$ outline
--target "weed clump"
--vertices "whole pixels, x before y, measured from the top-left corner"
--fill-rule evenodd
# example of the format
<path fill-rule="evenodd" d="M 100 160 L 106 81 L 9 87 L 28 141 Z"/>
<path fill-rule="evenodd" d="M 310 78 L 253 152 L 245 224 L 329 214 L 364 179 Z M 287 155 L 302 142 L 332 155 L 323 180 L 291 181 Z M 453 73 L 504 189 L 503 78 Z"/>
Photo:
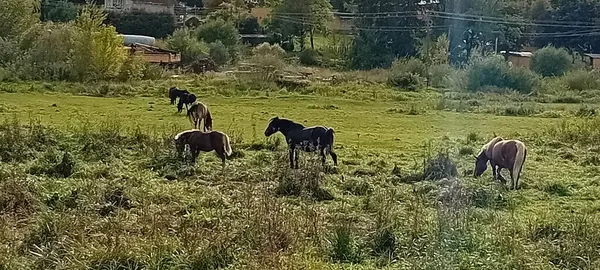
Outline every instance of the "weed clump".
<path fill-rule="evenodd" d="M 447 153 L 445 154 L 439 152 L 437 156 L 426 161 L 424 171 L 424 180 L 441 180 L 445 178 L 455 178 L 458 174 L 457 168 L 455 164 L 451 159 Z"/>
<path fill-rule="evenodd" d="M 233 263 L 235 259 L 234 253 L 232 247 L 221 244 L 213 244 L 208 247 L 202 251 L 196 254 L 192 255 L 189 259 L 188 265 L 189 269 L 199 269 L 214 270 L 224 268 Z"/>
<path fill-rule="evenodd" d="M 385 258 L 390 260 L 396 257 L 397 242 L 397 238 L 393 231 L 388 227 L 382 228 L 376 231 L 373 237 L 372 246 L 373 254 L 378 257 Z"/>
<path fill-rule="evenodd" d="M 358 246 L 352 234 L 352 232 L 348 226 L 344 225 L 336 228 L 332 237 L 331 242 L 331 257 L 334 262 L 343 263 L 360 263 L 362 259 Z"/>
<path fill-rule="evenodd" d="M 372 184 L 362 179 L 358 178 L 352 178 L 347 181 L 346 182 L 344 186 L 344 190 L 350 194 L 358 196 L 364 196 L 369 194 L 373 192 L 373 188 Z"/>
<path fill-rule="evenodd" d="M 284 196 L 298 196 L 307 195 L 317 200 L 330 200 L 334 199 L 330 192 L 324 189 L 320 186 L 324 179 L 324 173 L 321 172 L 322 167 L 315 162 L 309 162 L 305 167 L 298 169 L 291 169 L 283 164 L 275 165 L 279 168 L 283 168 L 276 172 L 277 178 L 279 183 L 276 189 L 276 194 Z"/>

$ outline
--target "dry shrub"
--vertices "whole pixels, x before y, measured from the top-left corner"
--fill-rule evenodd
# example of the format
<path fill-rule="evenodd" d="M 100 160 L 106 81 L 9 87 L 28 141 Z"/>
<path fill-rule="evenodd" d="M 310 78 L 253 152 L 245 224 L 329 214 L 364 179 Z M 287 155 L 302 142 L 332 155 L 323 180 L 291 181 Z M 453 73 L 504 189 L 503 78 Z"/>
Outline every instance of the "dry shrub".
<path fill-rule="evenodd" d="M 2 173 L 0 183 L 0 214 L 28 214 L 34 211 L 38 208 L 40 201 L 39 203 L 37 192 L 35 188 L 35 183 L 31 180 L 29 180 L 23 176 L 10 173 L 6 174 Z"/>

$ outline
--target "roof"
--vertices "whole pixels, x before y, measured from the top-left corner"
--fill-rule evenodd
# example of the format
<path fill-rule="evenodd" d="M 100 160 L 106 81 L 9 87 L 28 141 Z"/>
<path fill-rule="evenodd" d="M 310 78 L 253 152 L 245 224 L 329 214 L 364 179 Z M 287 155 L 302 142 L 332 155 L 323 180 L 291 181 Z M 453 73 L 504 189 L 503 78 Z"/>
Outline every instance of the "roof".
<path fill-rule="evenodd" d="M 594 54 L 591 53 L 587 54 L 583 54 L 591 58 L 597 59 L 600 58 L 600 54 Z"/>
<path fill-rule="evenodd" d="M 139 48 L 142 49 L 147 52 L 154 53 L 166 53 L 177 54 L 177 52 L 175 51 L 164 49 L 163 49 L 153 46 L 138 43 L 134 43 L 131 47 L 135 48 Z"/>
<path fill-rule="evenodd" d="M 508 53 L 505 51 L 501 51 L 502 54 L 507 54 L 515 56 L 525 57 L 529 58 L 533 56 L 533 53 L 531 52 L 519 52 L 509 51 Z"/>

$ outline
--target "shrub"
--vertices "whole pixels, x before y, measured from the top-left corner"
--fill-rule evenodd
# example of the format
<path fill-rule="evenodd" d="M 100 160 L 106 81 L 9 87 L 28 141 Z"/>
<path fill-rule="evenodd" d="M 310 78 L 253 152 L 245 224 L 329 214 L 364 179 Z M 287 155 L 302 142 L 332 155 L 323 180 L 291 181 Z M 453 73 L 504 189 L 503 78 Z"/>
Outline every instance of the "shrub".
<path fill-rule="evenodd" d="M 175 32 L 167 38 L 167 47 L 170 49 L 181 53 L 182 62 L 186 63 L 190 63 L 203 58 L 207 57 L 209 54 L 209 47 L 203 42 L 193 37 L 191 32 L 186 28 L 175 30 Z"/>
<path fill-rule="evenodd" d="M 567 72 L 571 65 L 571 57 L 567 51 L 563 48 L 558 48 L 551 46 L 547 46 L 539 50 L 534 53 L 531 59 L 531 69 L 537 73 L 545 77 L 556 76 L 561 76 Z"/>
<path fill-rule="evenodd" d="M 453 70 L 451 66 L 444 64 L 440 65 L 435 65 L 431 66 L 429 70 L 430 76 L 429 75 L 430 84 L 431 86 L 436 87 L 444 87 L 448 86 L 447 84 L 450 77 L 453 73 Z"/>
<path fill-rule="evenodd" d="M 393 73 L 410 73 L 418 75 L 422 77 L 427 77 L 427 68 L 425 64 L 421 60 L 417 58 L 410 58 L 408 59 L 396 59 L 392 64 L 391 69 Z"/>
<path fill-rule="evenodd" d="M 299 58 L 300 63 L 310 66 L 316 66 L 320 65 L 322 61 L 321 60 L 319 54 L 316 50 L 310 49 L 305 49 L 300 53 Z"/>
<path fill-rule="evenodd" d="M 503 78 L 509 69 L 509 64 L 500 57 L 489 57 L 477 60 L 470 64 L 467 69 L 468 75 L 468 82 L 467 86 L 469 90 L 473 91 L 477 91 L 481 90 L 485 86 L 491 86 L 502 87 L 504 86 L 504 82 Z"/>
<path fill-rule="evenodd" d="M 538 83 L 538 77 L 535 73 L 528 69 L 520 67 L 514 67 L 508 69 L 504 76 L 505 81 L 504 83 L 504 87 L 512 89 L 517 91 L 521 93 L 528 93 L 532 92 L 534 88 Z"/>
<path fill-rule="evenodd" d="M 144 78 L 145 74 L 148 64 L 142 57 L 138 56 L 129 56 L 126 61 L 121 68 L 121 71 L 118 77 L 120 81 L 139 80 Z"/>
<path fill-rule="evenodd" d="M 578 91 L 596 89 L 600 88 L 600 74 L 596 71 L 575 70 L 570 72 L 566 74 L 561 79 L 564 84 L 572 90 Z"/>
<path fill-rule="evenodd" d="M 422 86 L 422 79 L 419 75 L 411 73 L 402 72 L 400 73 L 393 73 L 388 79 L 388 84 L 392 86 L 402 88 L 411 91 L 415 91 Z"/>
<path fill-rule="evenodd" d="M 213 59 L 218 66 L 223 66 L 229 63 L 231 59 L 227 49 L 224 44 L 220 41 L 218 39 L 218 41 L 211 43 L 208 45 L 210 53 L 211 59 Z"/>

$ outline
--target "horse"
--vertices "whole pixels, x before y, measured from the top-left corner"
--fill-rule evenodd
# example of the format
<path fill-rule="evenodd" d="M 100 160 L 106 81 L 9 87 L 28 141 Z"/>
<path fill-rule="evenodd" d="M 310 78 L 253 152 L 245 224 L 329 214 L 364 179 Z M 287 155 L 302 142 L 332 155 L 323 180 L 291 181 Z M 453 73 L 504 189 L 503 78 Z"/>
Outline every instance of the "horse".
<path fill-rule="evenodd" d="M 178 87 L 173 87 L 169 89 L 169 96 L 171 103 L 171 105 L 174 105 L 176 99 L 179 98 L 179 101 L 177 105 L 179 114 L 183 109 L 184 104 L 188 110 L 188 104 L 192 104 L 196 101 L 197 97 L 193 94 L 186 90 L 182 90 L 177 88 Z"/>
<path fill-rule="evenodd" d="M 275 117 L 270 120 L 268 127 L 265 131 L 265 136 L 268 137 L 280 131 L 285 137 L 289 150 L 290 167 L 298 169 L 298 156 L 299 154 L 296 148 L 298 148 L 306 152 L 313 152 L 319 149 L 322 160 L 322 164 L 325 165 L 326 159 L 326 155 L 325 150 L 329 153 L 333 160 L 335 166 L 337 167 L 337 154 L 333 151 L 334 135 L 334 130 L 323 126 L 307 127 L 284 118 Z M 294 158 L 295 160 L 295 168 L 294 165 Z"/>
<path fill-rule="evenodd" d="M 216 154 L 222 161 L 222 167 L 225 168 L 225 158 L 231 156 L 232 150 L 229 137 L 225 134 L 219 131 L 203 132 L 194 128 L 193 130 L 184 131 L 176 135 L 174 139 L 178 155 L 182 155 L 186 145 L 189 145 L 192 155 L 192 162 L 195 163 L 200 152 L 210 152 L 214 150 Z"/>
<path fill-rule="evenodd" d="M 527 154 L 527 150 L 523 142 L 516 140 L 505 140 L 500 137 L 496 137 L 482 147 L 480 152 L 476 157 L 475 155 L 476 160 L 474 176 L 477 177 L 481 176 L 487 168 L 487 162 L 489 161 L 492 168 L 493 176 L 494 181 L 499 179 L 504 185 L 507 181 L 501 174 L 501 170 L 504 168 L 508 169 L 511 174 L 511 183 L 512 189 L 516 190 L 519 186 L 520 174 L 523 168 Z"/>
<path fill-rule="evenodd" d="M 187 114 L 188 118 L 193 125 L 196 130 L 200 126 L 200 122 L 204 121 L 204 132 L 212 130 L 212 117 L 210 112 L 207 106 L 200 102 L 199 103 L 195 103 L 188 109 Z"/>

